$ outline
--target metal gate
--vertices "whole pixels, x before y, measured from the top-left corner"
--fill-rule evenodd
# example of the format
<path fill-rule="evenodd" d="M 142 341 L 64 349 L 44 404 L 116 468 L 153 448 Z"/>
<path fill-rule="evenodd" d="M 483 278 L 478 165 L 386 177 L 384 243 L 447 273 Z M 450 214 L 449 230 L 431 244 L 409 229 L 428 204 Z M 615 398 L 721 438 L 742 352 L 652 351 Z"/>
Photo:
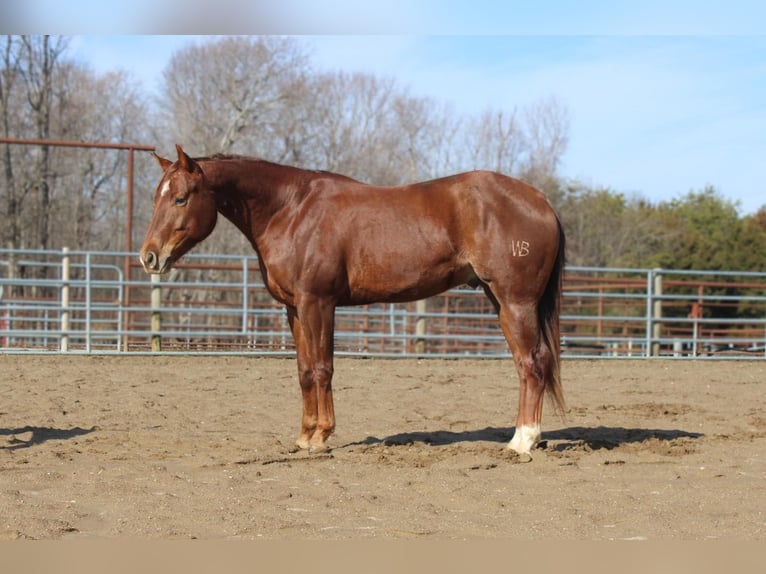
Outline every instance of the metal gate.
<path fill-rule="evenodd" d="M 134 252 L 64 251 L 0 250 L 0 352 L 117 353 L 252 353 L 268 355 L 292 354 L 293 345 L 283 308 L 272 300 L 264 287 L 256 256 L 187 255 L 178 269 L 163 277 L 145 275 Z M 561 322 L 562 354 L 566 357 L 648 357 L 766 359 L 766 273 L 567 267 L 565 275 Z M 336 352 L 340 355 L 457 357 L 495 357 L 509 354 L 491 305 L 481 290 L 458 288 L 424 301 L 339 308 L 336 315 Z"/>

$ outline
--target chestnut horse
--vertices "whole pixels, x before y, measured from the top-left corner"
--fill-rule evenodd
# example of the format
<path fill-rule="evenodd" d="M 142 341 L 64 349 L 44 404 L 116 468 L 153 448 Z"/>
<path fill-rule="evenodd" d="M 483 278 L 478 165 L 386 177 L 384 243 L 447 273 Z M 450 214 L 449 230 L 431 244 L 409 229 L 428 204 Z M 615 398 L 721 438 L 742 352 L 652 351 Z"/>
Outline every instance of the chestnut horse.
<path fill-rule="evenodd" d="M 154 212 L 139 256 L 147 273 L 164 273 L 189 250 L 213 231 L 219 211 L 249 239 L 259 258 L 261 272 L 269 293 L 285 306 L 295 343 L 303 409 L 298 447 L 316 451 L 327 450 L 326 441 L 336 427 L 332 391 L 335 307 L 339 306 L 408 301 L 429 297 L 462 284 L 482 287 L 498 313 L 500 326 L 512 353 L 520 381 L 518 417 L 509 448 L 527 456 L 539 441 L 544 390 L 548 392 L 558 410 L 565 408 L 559 374 L 559 308 L 564 261 L 565 239 L 559 219 L 542 192 L 518 180 L 488 171 L 475 171 L 416 184 L 393 187 L 371 186 L 334 173 L 305 170 L 240 156 L 218 156 L 192 159 L 177 145 L 178 159 L 174 162 L 154 154 L 164 172 L 154 195 Z"/>

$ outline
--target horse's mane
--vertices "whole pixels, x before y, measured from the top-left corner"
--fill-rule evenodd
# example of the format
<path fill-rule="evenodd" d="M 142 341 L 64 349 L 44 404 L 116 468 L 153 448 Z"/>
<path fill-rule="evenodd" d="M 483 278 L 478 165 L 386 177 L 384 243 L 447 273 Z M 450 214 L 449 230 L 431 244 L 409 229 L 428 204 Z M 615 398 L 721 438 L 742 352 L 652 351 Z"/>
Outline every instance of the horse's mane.
<path fill-rule="evenodd" d="M 251 156 L 238 154 L 230 154 L 216 153 L 211 156 L 207 156 L 195 158 L 195 161 L 241 161 L 254 162 L 270 166 L 281 168 L 286 168 L 310 174 L 326 175 L 345 179 L 353 181 L 358 181 L 350 177 L 329 171 L 316 169 L 305 168 L 278 163 L 255 156 Z"/>
<path fill-rule="evenodd" d="M 194 160 L 235 160 L 258 161 L 268 163 L 274 163 L 255 156 L 251 156 L 236 154 L 230 154 L 216 153 L 211 156 L 207 156 L 196 158 Z"/>
<path fill-rule="evenodd" d="M 264 166 L 269 166 L 277 168 L 284 168 L 303 171 L 311 171 L 294 166 L 281 164 L 255 156 L 251 156 L 238 154 L 232 154 L 216 153 L 211 156 L 207 156 L 195 158 L 195 161 L 231 161 L 235 162 L 237 161 L 261 164 Z"/>

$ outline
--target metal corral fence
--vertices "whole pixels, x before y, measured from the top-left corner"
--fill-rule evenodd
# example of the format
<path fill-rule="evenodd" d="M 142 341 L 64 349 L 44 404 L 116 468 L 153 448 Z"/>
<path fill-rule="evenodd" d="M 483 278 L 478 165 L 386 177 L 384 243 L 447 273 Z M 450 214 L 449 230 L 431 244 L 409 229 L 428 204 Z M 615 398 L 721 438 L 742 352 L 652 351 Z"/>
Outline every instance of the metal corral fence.
<path fill-rule="evenodd" d="M 294 350 L 283 307 L 272 300 L 263 286 L 256 256 L 187 255 L 178 269 L 161 278 L 144 274 L 134 253 L 121 252 L 0 250 L 0 352 L 139 353 L 226 353 L 291 354 Z M 724 272 L 567 267 L 561 320 L 563 356 L 587 357 L 766 358 L 766 273 Z M 339 308 L 336 317 L 336 352 L 341 355 L 390 356 L 500 356 L 509 354 L 491 304 L 480 290 L 460 288 L 420 302 Z"/>

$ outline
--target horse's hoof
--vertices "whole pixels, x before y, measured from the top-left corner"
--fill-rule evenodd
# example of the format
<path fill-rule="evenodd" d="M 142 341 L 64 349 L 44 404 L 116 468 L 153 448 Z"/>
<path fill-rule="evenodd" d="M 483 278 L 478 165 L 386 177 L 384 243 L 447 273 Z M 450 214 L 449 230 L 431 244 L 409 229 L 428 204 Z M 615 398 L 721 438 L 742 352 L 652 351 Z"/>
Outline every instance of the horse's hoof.
<path fill-rule="evenodd" d="M 312 448 L 309 440 L 300 438 L 295 443 L 293 447 L 290 451 L 290 453 L 294 453 L 298 452 L 302 450 L 309 450 Z"/>
<path fill-rule="evenodd" d="M 533 459 L 530 453 L 519 453 L 518 456 L 518 462 L 521 463 L 528 463 L 532 461 Z"/>
<path fill-rule="evenodd" d="M 323 444 L 321 445 L 311 446 L 309 449 L 309 453 L 313 455 L 314 454 L 324 454 L 329 453 L 331 449 L 327 445 Z"/>
<path fill-rule="evenodd" d="M 523 463 L 527 463 L 532 461 L 533 459 L 531 452 L 527 451 L 520 452 L 516 450 L 511 448 L 506 448 L 507 451 L 514 462 Z"/>

